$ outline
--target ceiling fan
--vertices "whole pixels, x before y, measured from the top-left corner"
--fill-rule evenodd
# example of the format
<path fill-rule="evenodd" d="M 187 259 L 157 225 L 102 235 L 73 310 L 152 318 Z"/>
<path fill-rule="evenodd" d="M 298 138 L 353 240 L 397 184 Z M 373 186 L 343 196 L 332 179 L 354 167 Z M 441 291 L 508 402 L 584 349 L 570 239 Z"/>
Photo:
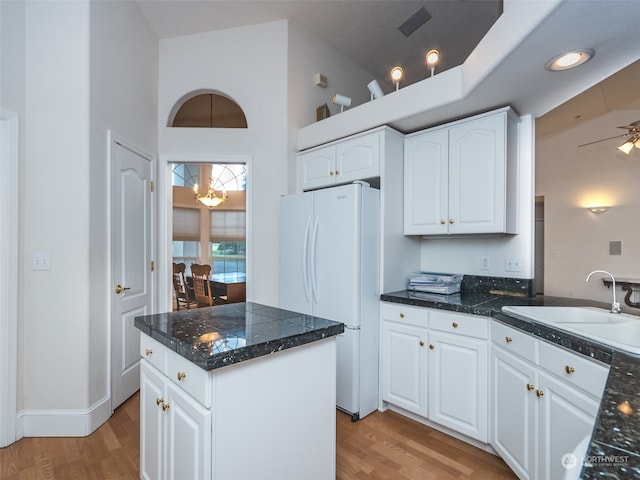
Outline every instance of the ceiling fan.
<path fill-rule="evenodd" d="M 627 132 L 620 135 L 615 136 L 580 145 L 577 148 L 581 147 L 617 138 L 626 138 L 627 140 L 617 148 L 624 153 L 628 155 L 634 146 L 640 149 L 640 120 L 630 123 L 632 124 L 616 127 L 618 128 L 627 129 Z"/>

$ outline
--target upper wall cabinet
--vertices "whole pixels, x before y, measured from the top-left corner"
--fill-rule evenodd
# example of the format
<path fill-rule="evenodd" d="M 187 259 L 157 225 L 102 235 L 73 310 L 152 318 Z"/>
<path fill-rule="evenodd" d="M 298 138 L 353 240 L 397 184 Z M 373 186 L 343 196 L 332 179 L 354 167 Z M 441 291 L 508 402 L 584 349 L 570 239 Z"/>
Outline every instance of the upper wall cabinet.
<path fill-rule="evenodd" d="M 510 107 L 412 134 L 405 137 L 404 156 L 404 235 L 441 235 L 456 234 L 517 233 L 517 162 L 518 118 Z"/>
<path fill-rule="evenodd" d="M 397 134 L 387 127 L 382 127 L 302 152 L 298 154 L 298 190 L 307 190 L 339 184 L 348 183 L 356 180 L 380 176 L 380 158 L 384 148 L 386 135 Z"/>

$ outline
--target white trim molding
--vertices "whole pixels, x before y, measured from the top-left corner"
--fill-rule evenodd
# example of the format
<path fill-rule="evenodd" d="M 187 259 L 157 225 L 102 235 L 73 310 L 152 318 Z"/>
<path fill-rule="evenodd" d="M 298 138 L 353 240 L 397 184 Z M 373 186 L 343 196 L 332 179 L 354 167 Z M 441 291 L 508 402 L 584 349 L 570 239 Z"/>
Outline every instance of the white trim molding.
<path fill-rule="evenodd" d="M 19 242 L 18 216 L 19 208 L 18 182 L 19 144 L 19 116 L 1 107 L 0 108 L 0 168 L 3 172 L 0 176 L 0 256 L 0 312 L 0 448 L 8 445 L 20 438 L 17 433 L 17 394 L 18 320 L 18 290 L 19 276 L 18 272 Z"/>
<path fill-rule="evenodd" d="M 110 396 L 105 396 L 87 410 L 31 410 L 19 412 L 19 423 L 24 437 L 83 437 L 91 434 L 112 415 Z"/>

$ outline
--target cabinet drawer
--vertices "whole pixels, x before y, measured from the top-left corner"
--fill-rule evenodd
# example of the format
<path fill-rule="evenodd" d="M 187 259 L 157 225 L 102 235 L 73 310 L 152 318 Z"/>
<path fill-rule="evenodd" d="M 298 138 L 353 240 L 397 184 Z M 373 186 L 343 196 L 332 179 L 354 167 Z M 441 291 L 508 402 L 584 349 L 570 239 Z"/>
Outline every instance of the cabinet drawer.
<path fill-rule="evenodd" d="M 428 322 L 429 314 L 427 309 L 419 307 L 415 307 L 397 304 L 392 304 L 383 302 L 381 305 L 381 315 L 384 320 L 394 321 L 420 327 L 428 328 Z"/>
<path fill-rule="evenodd" d="M 598 398 L 602 395 L 609 372 L 608 366 L 579 354 L 571 352 L 561 347 L 542 341 L 539 346 L 540 360 L 539 365 L 556 376 L 565 380 Z"/>
<path fill-rule="evenodd" d="M 478 315 L 455 314 L 432 310 L 429 319 L 431 329 L 436 330 L 483 339 L 488 339 L 489 323 L 489 319 Z"/>
<path fill-rule="evenodd" d="M 166 368 L 167 348 L 163 345 L 146 334 L 140 334 L 140 355 L 161 371 L 164 372 Z"/>
<path fill-rule="evenodd" d="M 521 331 L 512 328 L 493 320 L 491 327 L 491 338 L 493 343 L 531 362 L 536 363 L 538 358 L 537 354 L 538 350 L 537 348 L 538 342 L 535 338 Z"/>
<path fill-rule="evenodd" d="M 174 352 L 169 350 L 167 353 L 167 368 L 165 372 L 172 382 L 178 385 L 206 407 L 211 407 L 212 403 L 212 382 L 210 374 L 185 358 Z"/>

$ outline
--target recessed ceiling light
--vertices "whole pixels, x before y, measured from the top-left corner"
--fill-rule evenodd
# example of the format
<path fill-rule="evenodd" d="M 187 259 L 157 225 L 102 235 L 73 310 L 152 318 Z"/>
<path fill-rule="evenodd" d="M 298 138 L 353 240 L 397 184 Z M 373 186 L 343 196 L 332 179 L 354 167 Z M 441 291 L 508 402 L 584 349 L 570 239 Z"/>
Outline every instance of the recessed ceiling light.
<path fill-rule="evenodd" d="M 576 67 L 586 62 L 592 58 L 594 54 L 594 51 L 589 49 L 584 49 L 564 53 L 550 60 L 545 66 L 545 68 L 551 71 L 562 71 Z"/>

